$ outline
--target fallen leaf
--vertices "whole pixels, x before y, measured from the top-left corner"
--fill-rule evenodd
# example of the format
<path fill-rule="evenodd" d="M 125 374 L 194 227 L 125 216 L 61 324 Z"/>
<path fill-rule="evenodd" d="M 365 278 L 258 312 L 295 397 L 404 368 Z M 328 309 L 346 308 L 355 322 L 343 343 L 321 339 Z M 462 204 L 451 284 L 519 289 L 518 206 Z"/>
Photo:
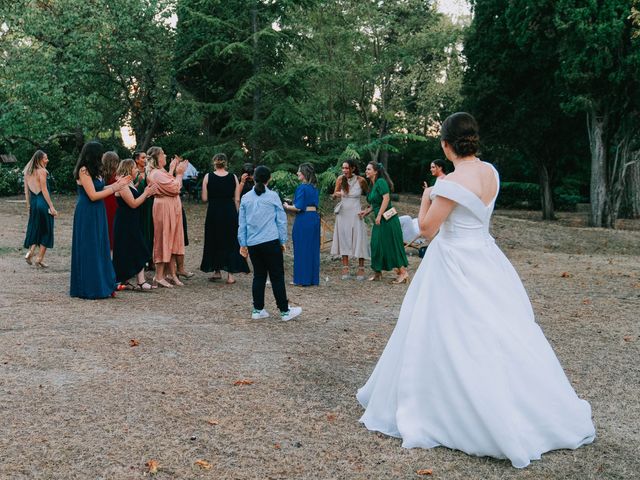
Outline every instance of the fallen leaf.
<path fill-rule="evenodd" d="M 255 382 L 252 380 L 247 379 L 244 379 L 240 380 L 236 380 L 238 381 L 234 382 L 234 386 L 249 385 L 251 385 Z"/>
<path fill-rule="evenodd" d="M 626 342 L 631 342 L 633 340 L 633 336 L 629 335 L 627 335 L 623 337 L 623 340 Z"/>
<path fill-rule="evenodd" d="M 158 471 L 159 465 L 158 461 L 152 459 L 145 463 L 148 468 L 149 473 L 152 474 L 156 474 Z"/>
<path fill-rule="evenodd" d="M 336 420 L 337 419 L 337 415 L 333 413 L 329 413 L 328 415 L 327 413 L 327 420 L 331 422 Z"/>
<path fill-rule="evenodd" d="M 277 450 L 281 449 L 281 445 L 279 443 L 275 443 L 274 445 L 274 449 L 279 449 Z"/>
<path fill-rule="evenodd" d="M 130 339 L 130 341 L 129 342 L 131 347 L 134 347 L 139 346 L 140 343 L 139 340 L 135 339 Z"/>
<path fill-rule="evenodd" d="M 567 272 L 563 272 L 561 275 L 562 278 L 570 278 L 572 275 L 571 274 Z"/>
<path fill-rule="evenodd" d="M 217 425 L 219 424 L 218 420 L 210 419 L 206 422 L 210 425 Z"/>
<path fill-rule="evenodd" d="M 433 472 L 432 469 L 420 469 L 416 471 L 417 475 L 432 475 Z"/>
<path fill-rule="evenodd" d="M 586 305 L 590 305 L 592 303 L 590 299 L 584 299 L 582 303 Z"/>
<path fill-rule="evenodd" d="M 201 468 L 207 470 L 211 469 L 212 467 L 212 465 L 208 462 L 204 460 L 197 460 L 195 463 L 195 465 L 197 465 Z"/>

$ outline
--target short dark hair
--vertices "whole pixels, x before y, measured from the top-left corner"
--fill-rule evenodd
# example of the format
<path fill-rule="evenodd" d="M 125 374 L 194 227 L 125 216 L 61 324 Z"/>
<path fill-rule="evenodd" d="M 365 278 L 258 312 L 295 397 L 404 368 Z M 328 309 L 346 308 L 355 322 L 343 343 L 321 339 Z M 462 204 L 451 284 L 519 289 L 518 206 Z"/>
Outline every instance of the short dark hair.
<path fill-rule="evenodd" d="M 133 160 L 136 161 L 137 161 L 140 156 L 140 155 L 145 154 L 145 152 L 141 150 L 135 150 L 133 154 Z"/>

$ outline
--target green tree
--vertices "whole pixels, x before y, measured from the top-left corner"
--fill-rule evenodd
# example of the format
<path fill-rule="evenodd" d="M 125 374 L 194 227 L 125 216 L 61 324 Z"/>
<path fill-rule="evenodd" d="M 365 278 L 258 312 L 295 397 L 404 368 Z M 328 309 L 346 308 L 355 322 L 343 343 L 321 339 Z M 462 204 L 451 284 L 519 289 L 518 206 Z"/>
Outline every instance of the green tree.
<path fill-rule="evenodd" d="M 558 76 L 563 87 L 564 109 L 571 112 L 585 112 L 587 119 L 587 129 L 591 154 L 591 222 L 592 226 L 614 227 L 623 197 L 629 169 L 639 159 L 633 156 L 637 146 L 638 115 L 640 111 L 640 87 L 638 73 L 640 66 L 640 40 L 633 35 L 631 3 L 627 0 L 605 0 L 597 2 L 578 2 L 574 0 L 560 0 L 554 3 L 555 26 L 559 33 L 558 49 L 560 64 Z"/>
<path fill-rule="evenodd" d="M 473 3 L 474 17 L 466 38 L 464 51 L 468 62 L 464 89 L 469 110 L 476 114 L 481 126 L 484 141 L 491 153 L 505 150 L 508 157 L 502 161 L 513 162 L 515 157 L 512 151 L 521 152 L 525 162 L 530 162 L 535 166 L 540 186 L 543 219 L 554 219 L 553 186 L 566 171 L 574 150 L 586 149 L 580 131 L 580 116 L 566 114 L 561 107 L 562 98 L 555 75 L 561 64 L 557 54 L 558 33 L 554 27 L 553 0 L 477 0 Z"/>
<path fill-rule="evenodd" d="M 131 123 L 143 148 L 160 131 L 163 122 L 162 117 L 175 95 L 175 89 L 171 89 L 172 73 L 169 67 L 172 51 L 172 30 L 167 20 L 171 13 L 171 2 L 167 0 L 115 0 L 108 2 L 18 0 L 2 8 L 1 17 L 6 27 L 0 39 L 2 51 L 0 89 L 7 97 L 0 107 L 0 128 L 6 141 L 13 142 L 23 140 L 39 147 L 56 139 L 68 137 L 75 138 L 77 145 L 82 145 L 86 134 L 94 136 L 103 132 L 116 132 L 123 123 Z"/>

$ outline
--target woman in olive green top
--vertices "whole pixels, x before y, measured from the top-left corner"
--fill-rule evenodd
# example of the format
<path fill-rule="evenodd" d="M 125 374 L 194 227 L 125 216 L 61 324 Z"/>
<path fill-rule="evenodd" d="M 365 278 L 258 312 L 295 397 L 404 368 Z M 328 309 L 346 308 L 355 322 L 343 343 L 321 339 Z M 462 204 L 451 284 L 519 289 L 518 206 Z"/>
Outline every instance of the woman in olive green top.
<path fill-rule="evenodd" d="M 387 220 L 383 217 L 383 213 L 392 208 L 390 197 L 390 192 L 393 188 L 393 184 L 383 166 L 377 162 L 370 162 L 366 168 L 365 174 L 372 186 L 367 197 L 368 202 L 370 206 L 361 212 L 359 216 L 364 217 L 373 211 L 375 215 L 375 223 L 372 228 L 371 243 L 371 264 L 374 274 L 369 280 L 377 281 L 381 280 L 381 272 L 396 269 L 397 277 L 392 283 L 408 283 L 409 276 L 407 270 L 408 262 L 405 251 L 401 227 L 397 214 Z"/>

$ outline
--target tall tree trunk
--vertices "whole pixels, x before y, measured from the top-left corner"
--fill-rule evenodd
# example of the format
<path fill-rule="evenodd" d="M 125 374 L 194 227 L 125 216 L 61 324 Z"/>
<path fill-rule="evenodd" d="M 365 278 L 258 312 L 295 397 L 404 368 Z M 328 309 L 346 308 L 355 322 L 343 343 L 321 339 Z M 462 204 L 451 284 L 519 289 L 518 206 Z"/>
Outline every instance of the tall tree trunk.
<path fill-rule="evenodd" d="M 80 152 L 84 145 L 85 141 L 84 131 L 83 133 L 82 127 L 78 126 L 75 130 L 74 133 L 74 137 L 76 145 L 76 147 Z"/>
<path fill-rule="evenodd" d="M 616 221 L 619 216 L 620 209 L 624 196 L 626 188 L 627 172 L 630 167 L 635 164 L 632 155 L 631 146 L 633 133 L 626 124 L 621 129 L 620 141 L 616 146 L 615 155 L 610 170 L 609 186 L 610 184 L 607 214 L 605 220 L 606 226 L 610 228 L 615 228 Z"/>
<path fill-rule="evenodd" d="M 605 215 L 607 199 L 607 158 L 605 133 L 606 123 L 606 116 L 597 116 L 595 110 L 593 110 L 587 114 L 587 126 L 591 155 L 590 201 L 591 205 L 590 225 L 594 227 L 600 227 L 604 226 Z"/>
<path fill-rule="evenodd" d="M 627 171 L 626 188 L 626 200 L 628 207 L 628 213 L 631 218 L 640 218 L 640 150 L 637 150 L 631 153 L 631 161 L 633 162 L 629 167 Z"/>
<path fill-rule="evenodd" d="M 554 204 L 549 173 L 546 164 L 542 161 L 537 161 L 538 172 L 540 188 L 542 215 L 543 220 L 555 220 Z"/>
<path fill-rule="evenodd" d="M 259 145 L 257 132 L 258 132 L 259 115 L 260 111 L 261 95 L 261 90 L 258 86 L 253 93 L 253 119 L 250 146 L 252 154 L 252 158 L 254 165 L 258 165 L 260 158 Z M 258 51 L 258 5 L 255 1 L 251 13 L 252 21 L 253 43 L 253 73 L 254 77 L 258 75 L 261 69 L 259 52 Z"/>

